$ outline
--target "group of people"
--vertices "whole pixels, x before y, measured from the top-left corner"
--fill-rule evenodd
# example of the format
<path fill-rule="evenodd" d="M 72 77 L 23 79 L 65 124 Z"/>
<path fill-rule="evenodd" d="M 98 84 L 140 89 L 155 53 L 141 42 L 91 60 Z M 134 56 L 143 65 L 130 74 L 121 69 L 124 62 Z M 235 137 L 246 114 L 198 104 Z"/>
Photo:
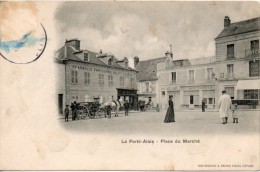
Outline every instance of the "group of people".
<path fill-rule="evenodd" d="M 224 122 L 221 124 L 226 124 L 228 121 L 228 116 L 232 111 L 233 123 L 238 123 L 238 116 L 236 111 L 237 109 L 237 104 L 235 103 L 232 104 L 232 101 L 230 97 L 226 92 L 227 91 L 223 90 L 218 103 L 220 115 L 220 117 L 223 121 Z M 172 99 L 173 97 L 171 94 L 169 97 L 169 102 L 168 100 L 169 107 L 168 107 L 164 121 L 164 123 L 175 122 L 175 116 L 173 103 Z M 204 101 L 202 99 L 202 112 L 205 112 L 205 106 L 206 106 Z"/>
<path fill-rule="evenodd" d="M 76 120 L 78 115 L 77 114 L 77 113 L 79 109 L 79 102 L 78 104 L 75 100 L 73 103 L 72 102 L 69 108 L 69 104 L 68 106 L 67 104 L 64 110 L 65 118 L 65 122 L 68 122 L 69 120 L 69 114 L 72 114 L 72 121 Z M 125 116 L 129 116 L 129 106 L 130 108 L 128 100 L 126 100 L 123 105 L 124 106 Z M 111 119 L 111 114 L 112 108 L 109 104 L 108 106 L 105 106 L 106 113 L 105 117 L 108 116 L 108 119 Z"/>
<path fill-rule="evenodd" d="M 79 104 L 75 101 L 73 103 L 72 102 L 70 107 L 69 109 L 69 105 L 66 105 L 66 108 L 64 110 L 65 118 L 65 122 L 68 122 L 69 121 L 69 117 L 70 111 L 71 108 L 72 120 L 72 121 L 77 119 L 77 112 L 79 108 Z"/>
<path fill-rule="evenodd" d="M 226 93 L 225 89 L 223 92 L 222 90 L 222 95 L 221 95 L 219 100 L 218 105 L 220 109 L 220 117 L 223 121 L 222 125 L 223 124 L 226 124 L 228 121 L 228 117 L 231 109 L 232 112 L 233 122 L 234 123 L 238 123 L 238 116 L 236 110 L 237 108 L 237 104 L 235 103 L 232 104 L 232 102 L 230 96 L 227 94 Z"/>

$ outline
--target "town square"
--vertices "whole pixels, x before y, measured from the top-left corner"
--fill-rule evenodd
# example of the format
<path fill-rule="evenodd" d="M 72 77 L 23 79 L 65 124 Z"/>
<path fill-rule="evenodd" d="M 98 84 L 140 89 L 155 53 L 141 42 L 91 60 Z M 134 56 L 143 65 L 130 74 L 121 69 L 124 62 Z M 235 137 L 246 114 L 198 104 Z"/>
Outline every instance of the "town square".
<path fill-rule="evenodd" d="M 120 113 L 118 117 L 114 117 L 113 113 L 112 115 L 111 121 L 104 117 L 98 117 L 93 119 L 87 118 L 80 120 L 72 121 L 69 118 L 69 123 L 64 123 L 64 118 L 60 118 L 59 121 L 64 128 L 69 131 L 74 132 L 80 133 L 103 134 L 108 134 L 135 135 L 135 134 L 140 135 L 167 137 L 178 136 L 183 135 L 187 135 L 191 134 L 195 136 L 198 135 L 221 135 L 225 134 L 230 135 L 251 134 L 259 132 L 259 111 L 239 111 L 239 124 L 233 123 L 231 116 L 228 122 L 223 128 L 222 122 L 219 118 L 219 114 L 217 111 L 205 112 L 198 111 L 192 112 L 189 111 L 175 112 L 176 123 L 163 123 L 166 111 L 158 112 L 154 111 L 148 112 L 134 112 L 130 112 L 128 117 L 123 114 L 125 113 Z"/>
<path fill-rule="evenodd" d="M 260 76 L 259 35 L 260 31 L 259 24 L 260 20 L 259 16 L 232 21 L 232 16 L 224 15 L 214 21 L 218 28 L 213 34 L 207 34 L 214 39 L 207 41 L 213 43 L 208 53 L 212 56 L 207 56 L 203 53 L 192 57 L 189 52 L 178 53 L 178 41 L 171 40 L 168 45 L 159 50 L 160 54 L 155 50 L 149 49 L 142 49 L 135 53 L 137 47 L 132 47 L 134 41 L 125 36 L 130 26 L 126 22 L 119 26 L 115 25 L 126 44 L 133 48 L 131 55 L 123 50 L 119 52 L 113 47 L 114 53 L 101 43 L 99 43 L 100 47 L 93 47 L 85 41 L 85 37 L 80 38 L 81 34 L 69 33 L 71 34 L 62 33 L 60 48 L 55 51 L 54 62 L 56 66 L 57 90 L 56 96 L 59 119 L 65 118 L 64 127 L 72 129 L 84 127 L 107 125 L 112 128 L 126 124 L 126 130 L 118 129 L 117 131 L 124 131 L 133 132 L 136 127 L 130 128 L 131 125 L 144 126 L 153 123 L 149 128 L 154 128 L 157 124 L 163 128 L 167 126 L 165 122 L 175 126 L 188 123 L 187 131 L 197 131 L 208 133 L 206 128 L 196 128 L 203 126 L 210 126 L 216 124 L 225 124 L 229 127 L 242 126 L 244 120 L 248 122 L 244 125 L 249 125 L 250 120 L 259 119 L 260 101 Z M 60 11 L 57 15 L 59 21 L 64 21 L 64 12 Z M 167 33 L 171 36 L 178 38 L 185 34 Z M 251 127 L 257 127 L 257 123 L 251 126 L 244 126 L 246 130 L 251 131 Z M 190 35 L 192 39 L 197 34 L 194 30 Z M 71 5 L 65 4 L 63 9 L 70 9 Z M 132 34 L 138 34 L 139 30 L 134 30 Z M 91 128 L 87 128 L 85 132 L 91 132 Z M 134 5 L 133 10 L 139 12 Z M 70 25 L 67 25 L 68 29 L 72 29 Z M 71 35 L 78 36 L 72 39 Z M 95 48 L 94 52 L 90 47 Z M 207 27 L 208 31 L 212 29 Z M 89 47 L 85 47 L 86 43 Z"/>

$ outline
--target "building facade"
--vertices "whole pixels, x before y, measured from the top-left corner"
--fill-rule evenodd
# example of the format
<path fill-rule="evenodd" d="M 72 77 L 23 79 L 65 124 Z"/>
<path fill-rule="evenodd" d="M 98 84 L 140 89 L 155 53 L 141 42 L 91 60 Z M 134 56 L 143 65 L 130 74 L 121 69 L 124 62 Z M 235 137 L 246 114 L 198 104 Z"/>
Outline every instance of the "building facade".
<path fill-rule="evenodd" d="M 217 103 L 222 91 L 226 90 L 233 100 L 240 101 L 239 108 L 252 108 L 252 104 L 257 105 L 253 108 L 259 108 L 260 94 L 260 59 L 259 54 L 260 24 L 260 18 L 256 18 L 231 24 L 229 17 L 225 17 L 224 22 L 224 28 L 215 40 L 216 46 L 216 56 L 214 57 L 195 59 L 192 60 L 188 59 L 177 60 L 167 59 L 165 63 L 160 63 L 157 65 L 158 77 L 157 97 L 162 109 L 166 109 L 168 106 L 168 96 L 173 94 L 173 100 L 175 104 L 175 109 L 179 110 L 184 109 L 189 109 L 200 108 L 202 100 L 206 103 L 207 108 L 218 109 Z"/>
<path fill-rule="evenodd" d="M 173 60 L 172 63 L 162 63 L 158 64 L 158 78 L 159 76 L 158 84 L 159 82 L 158 91 L 158 98 L 162 109 L 167 109 L 168 105 L 168 101 L 169 95 L 173 96 L 174 107 L 176 110 L 187 109 L 191 109 L 200 108 L 202 99 L 206 103 L 207 107 L 212 109 L 215 108 L 215 77 L 214 79 L 215 68 L 214 64 L 216 58 L 212 57 L 210 58 L 204 58 L 191 60 L 187 59 L 177 60 Z"/>
<path fill-rule="evenodd" d="M 231 23 L 230 18 L 226 16 L 224 20 L 224 28 L 220 34 L 215 38 L 216 48 L 216 61 L 217 59 L 216 68 L 216 76 L 218 83 L 218 90 L 216 90 L 216 100 L 218 100 L 222 90 L 226 90 L 232 99 L 239 100 L 248 100 L 248 103 L 245 103 L 244 108 L 249 108 L 250 104 L 255 103 L 259 109 L 260 91 L 260 59 L 259 50 L 260 28 L 260 18 L 256 18 L 234 23 Z"/>
<path fill-rule="evenodd" d="M 128 59 L 118 60 L 111 54 L 96 53 L 88 50 L 80 50 L 80 42 L 77 38 L 72 40 L 66 40 L 65 45 L 57 51 L 56 60 L 58 72 L 60 77 L 58 85 L 59 85 L 58 99 L 59 109 L 63 109 L 65 104 L 69 104 L 74 101 L 81 102 L 92 101 L 96 97 L 102 97 L 104 101 L 108 101 L 110 99 L 116 100 L 120 98 L 124 100 L 128 100 L 131 108 L 136 108 L 138 99 L 137 97 L 136 76 L 137 71 L 133 69 L 128 66 Z"/>
<path fill-rule="evenodd" d="M 157 58 L 148 60 L 141 61 L 140 62 L 138 57 L 135 57 L 134 60 L 135 69 L 138 70 L 137 76 L 137 80 L 138 98 L 140 100 L 146 101 L 144 102 L 148 103 L 149 99 L 155 104 L 159 103 L 158 102 L 156 91 L 157 89 L 157 79 L 158 81 L 157 72 L 157 63 L 160 63 L 165 61 L 166 57 Z"/>

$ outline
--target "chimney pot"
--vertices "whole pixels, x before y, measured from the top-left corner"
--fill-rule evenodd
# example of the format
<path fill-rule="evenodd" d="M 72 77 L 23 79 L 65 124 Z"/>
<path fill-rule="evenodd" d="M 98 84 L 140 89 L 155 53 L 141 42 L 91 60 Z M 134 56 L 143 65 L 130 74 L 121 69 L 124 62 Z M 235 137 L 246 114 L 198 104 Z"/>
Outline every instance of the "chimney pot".
<path fill-rule="evenodd" d="M 225 16 L 224 21 L 224 27 L 228 27 L 230 25 L 231 21 L 229 17 L 227 16 Z"/>
<path fill-rule="evenodd" d="M 70 46 L 71 46 L 75 49 L 79 51 L 80 49 L 80 39 L 79 41 L 76 37 L 75 39 L 66 40 L 68 39 L 66 39 L 65 45 Z"/>
<path fill-rule="evenodd" d="M 134 58 L 134 67 L 136 67 L 139 62 L 139 58 L 140 57 L 136 56 Z"/>

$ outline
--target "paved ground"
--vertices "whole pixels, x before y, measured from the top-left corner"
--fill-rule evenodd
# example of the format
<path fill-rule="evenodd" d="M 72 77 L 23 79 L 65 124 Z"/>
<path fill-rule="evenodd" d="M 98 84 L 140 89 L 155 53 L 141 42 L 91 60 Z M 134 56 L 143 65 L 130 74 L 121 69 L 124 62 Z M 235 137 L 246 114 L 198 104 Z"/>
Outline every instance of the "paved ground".
<path fill-rule="evenodd" d="M 129 114 L 126 118 L 122 112 L 118 117 L 112 117 L 112 119 L 102 118 L 90 119 L 88 118 L 80 120 L 74 121 L 64 122 L 64 119 L 60 119 L 61 124 L 67 129 L 71 131 L 81 132 L 88 133 L 97 133 L 130 134 L 140 134 L 164 136 L 172 135 L 189 134 L 212 134 L 216 133 L 227 134 L 239 134 L 254 133 L 259 132 L 259 125 L 260 111 L 238 111 L 239 123 L 235 124 L 232 123 L 233 119 L 229 118 L 228 124 L 223 125 L 218 112 L 204 112 L 204 113 L 196 111 L 192 112 L 175 112 L 176 123 L 163 123 L 165 115 L 165 111 L 160 112 L 133 112 Z"/>

